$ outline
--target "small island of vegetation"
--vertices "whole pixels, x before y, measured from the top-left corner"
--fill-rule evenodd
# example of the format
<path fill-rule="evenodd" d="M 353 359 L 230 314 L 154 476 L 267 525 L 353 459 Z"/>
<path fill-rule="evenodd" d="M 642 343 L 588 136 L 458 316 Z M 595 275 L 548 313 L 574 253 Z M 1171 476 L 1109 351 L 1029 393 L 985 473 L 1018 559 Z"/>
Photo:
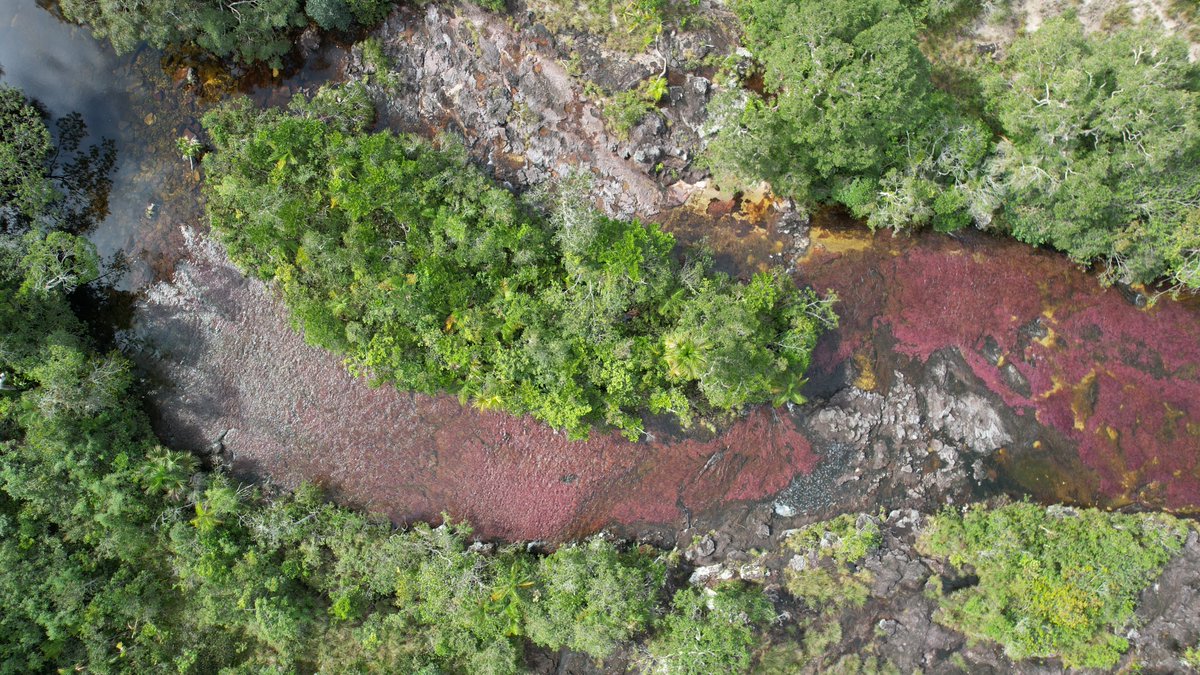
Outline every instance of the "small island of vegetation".
<path fill-rule="evenodd" d="M 686 427 L 698 415 L 735 411 L 754 403 L 803 402 L 800 390 L 818 335 L 836 321 L 829 302 L 798 288 L 780 271 L 757 274 L 746 284 L 712 271 L 708 256 L 694 251 L 680 264 L 673 259 L 674 239 L 654 225 L 603 217 L 569 189 L 552 196 L 548 217 L 491 183 L 456 150 L 392 132 L 367 133 L 374 112 L 360 86 L 324 89 L 311 99 L 297 98 L 288 110 L 257 111 L 241 100 L 210 113 L 205 120 L 214 148 L 204 159 L 211 222 L 234 261 L 255 276 L 276 283 L 309 342 L 347 356 L 352 370 L 403 388 L 428 393 L 449 391 L 480 406 L 531 415 L 580 439 L 596 423 L 610 424 L 635 439 L 644 431 L 640 411 L 672 414 Z"/>

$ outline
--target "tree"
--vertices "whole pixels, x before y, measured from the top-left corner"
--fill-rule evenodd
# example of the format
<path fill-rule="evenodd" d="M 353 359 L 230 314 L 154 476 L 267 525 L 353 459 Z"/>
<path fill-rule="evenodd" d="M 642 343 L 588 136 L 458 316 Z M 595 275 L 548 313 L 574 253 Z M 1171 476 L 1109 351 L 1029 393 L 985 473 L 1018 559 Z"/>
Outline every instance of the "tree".
<path fill-rule="evenodd" d="M 23 261 L 26 271 L 23 288 L 37 292 L 68 291 L 94 280 L 99 277 L 99 257 L 93 244 L 86 238 L 59 231 L 43 234 L 32 232 L 26 236 L 26 255 Z"/>
<path fill-rule="evenodd" d="M 1069 16 L 1050 21 L 1012 45 L 1008 58 L 988 81 L 991 104 L 1006 133 L 991 167 L 1004 192 L 1002 207 L 1003 226 L 1024 242 L 1053 245 L 1080 262 L 1106 261 L 1110 279 L 1128 282 L 1150 282 L 1165 276 L 1195 289 L 1196 277 L 1187 271 L 1195 259 L 1196 212 L 1200 205 L 1200 178 L 1193 169 L 1200 157 L 1200 102 L 1197 91 L 1200 69 L 1188 60 L 1187 43 L 1149 27 L 1126 28 L 1111 36 L 1085 36 L 1076 18 Z"/>
<path fill-rule="evenodd" d="M 55 121 L 57 144 L 52 143 L 46 115 L 39 103 L 29 99 L 19 90 L 0 85 L 0 226 L 13 231 L 22 231 L 37 221 L 43 229 L 50 226 L 76 233 L 84 232 L 108 214 L 108 197 L 116 156 L 115 144 L 104 138 L 97 144 L 81 149 L 83 139 L 87 136 L 87 127 L 78 113 L 71 113 Z"/>
<path fill-rule="evenodd" d="M 763 65 L 766 95 L 751 94 L 740 110 L 735 108 L 712 148 L 711 163 L 746 179 L 767 179 L 778 192 L 806 201 L 836 198 L 842 184 L 855 179 L 878 181 L 889 168 L 905 163 L 899 151 L 907 134 L 924 126 L 931 113 L 930 96 L 933 90 L 927 61 L 917 47 L 918 22 L 898 0 L 834 0 L 826 3 L 795 0 L 742 0 L 734 6 L 745 28 L 745 42 Z"/>
<path fill-rule="evenodd" d="M 663 619 L 657 635 L 649 646 L 651 670 L 672 675 L 705 675 L 709 673 L 731 673 L 748 671 L 751 661 L 751 651 L 758 642 L 755 627 L 773 619 L 774 613 L 770 604 L 757 588 L 742 586 L 735 582 L 720 586 L 714 591 L 686 587 L 675 594 L 670 612 Z"/>
<path fill-rule="evenodd" d="M 655 592 L 664 582 L 665 570 L 663 564 L 638 551 L 622 554 L 611 541 L 595 537 L 584 544 L 563 546 L 539 562 L 535 597 L 527 613 L 526 624 L 529 638 L 536 643 L 555 650 L 565 646 L 600 659 L 608 656 L 621 644 L 649 627 L 656 604 Z"/>
<path fill-rule="evenodd" d="M 54 200 L 55 192 L 44 171 L 53 149 L 50 134 L 41 113 L 19 90 L 0 85 L 0 216 L 5 222 L 14 219 L 17 213 L 40 213 Z"/>

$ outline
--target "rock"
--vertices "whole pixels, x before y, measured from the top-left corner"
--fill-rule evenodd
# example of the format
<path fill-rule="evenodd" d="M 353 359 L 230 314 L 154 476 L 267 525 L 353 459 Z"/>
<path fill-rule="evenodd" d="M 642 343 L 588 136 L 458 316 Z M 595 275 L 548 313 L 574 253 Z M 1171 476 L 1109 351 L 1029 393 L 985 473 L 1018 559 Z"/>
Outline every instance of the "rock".
<path fill-rule="evenodd" d="M 776 501 L 773 505 L 773 510 L 775 514 L 781 517 L 788 518 L 794 517 L 799 511 L 793 506 L 787 503 L 779 501 Z"/>
<path fill-rule="evenodd" d="M 925 405 L 925 415 L 930 429 L 936 432 L 944 432 L 951 438 L 960 442 L 974 453 L 989 453 L 1010 442 L 1012 438 L 994 405 L 982 395 L 961 385 L 964 379 L 975 379 L 961 359 L 953 360 L 944 355 L 934 355 L 928 364 L 929 374 L 921 392 Z"/>
<path fill-rule="evenodd" d="M 1029 381 L 1012 362 L 1008 362 L 1002 367 L 1000 372 L 1005 383 L 1011 390 L 1027 398 L 1031 396 L 1032 393 Z"/>
<path fill-rule="evenodd" d="M 726 569 L 722 564 L 712 564 L 714 565 L 703 566 L 696 568 L 689 577 L 688 583 L 693 586 L 705 585 L 708 581 L 719 578 Z"/>
<path fill-rule="evenodd" d="M 983 344 L 979 350 L 980 355 L 983 356 L 988 363 L 994 366 L 998 365 L 1003 355 L 1003 350 L 997 340 L 993 336 L 989 335 L 984 338 Z"/>
<path fill-rule="evenodd" d="M 310 25 L 301 34 L 298 39 L 298 43 L 302 54 L 306 57 L 314 53 L 319 49 L 321 42 L 321 34 L 319 30 L 316 26 Z"/>
<path fill-rule="evenodd" d="M 646 164 L 653 164 L 663 157 L 663 149 L 656 146 L 652 146 L 638 151 L 635 155 L 635 161 Z"/>
<path fill-rule="evenodd" d="M 496 547 L 494 543 L 475 541 L 468 548 L 469 551 L 486 555 L 493 553 Z"/>
<path fill-rule="evenodd" d="M 738 570 L 738 574 L 739 578 L 748 581 L 760 582 L 770 576 L 770 571 L 762 563 L 751 563 L 741 566 Z"/>

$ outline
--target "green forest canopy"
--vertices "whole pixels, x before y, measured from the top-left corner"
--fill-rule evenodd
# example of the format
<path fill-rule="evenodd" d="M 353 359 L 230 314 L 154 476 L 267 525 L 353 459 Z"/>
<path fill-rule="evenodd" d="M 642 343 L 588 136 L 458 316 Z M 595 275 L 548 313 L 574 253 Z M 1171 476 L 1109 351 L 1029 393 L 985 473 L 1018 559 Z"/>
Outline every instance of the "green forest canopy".
<path fill-rule="evenodd" d="M 1182 548 L 1188 527 L 1169 515 L 1108 513 L 1088 509 L 1046 508 L 1025 502 L 994 509 L 975 507 L 960 511 L 949 509 L 931 519 L 917 546 L 925 554 L 944 558 L 959 570 L 969 570 L 978 576 L 978 584 L 941 594 L 939 621 L 972 637 L 992 639 L 1004 646 L 1007 655 L 1014 659 L 1060 657 L 1067 668 L 1112 668 L 1130 644 L 1120 633 L 1133 619 L 1137 595 L 1157 577 L 1168 560 Z"/>
<path fill-rule="evenodd" d="M 1200 290 L 1200 175 L 1192 169 L 1200 159 L 1200 66 L 1188 61 L 1186 41 L 1147 24 L 1087 35 L 1070 12 L 1015 40 L 999 64 L 979 59 L 953 78 L 967 82 L 950 92 L 939 89 L 921 44 L 931 31 L 954 27 L 980 11 L 980 4 L 962 0 L 739 0 L 733 3 L 745 29 L 744 42 L 763 66 L 766 92 L 729 91 L 713 107 L 722 129 L 709 148 L 708 161 L 717 172 L 744 181 L 769 180 L 778 192 L 804 201 L 840 203 L 874 227 L 906 228 L 930 225 L 945 232 L 971 225 L 1002 230 L 1027 243 L 1057 247 L 1081 263 L 1105 262 L 1106 280 L 1130 283 L 1164 281 L 1171 288 Z M 63 12 L 126 52 L 142 41 L 158 47 L 191 43 L 219 56 L 280 66 L 299 28 L 311 22 L 329 31 L 376 24 L 386 16 L 392 0 L 259 0 L 232 3 L 216 0 L 62 0 Z M 577 19 L 576 6 L 552 11 Z M 491 0 L 483 4 L 499 11 L 503 3 Z"/>
<path fill-rule="evenodd" d="M 717 102 L 713 112 L 725 121 L 708 157 L 715 170 L 747 180 L 768 179 L 778 191 L 801 200 L 841 203 L 873 227 L 908 228 L 929 224 L 945 232 L 970 224 L 1001 229 L 1028 243 L 1053 245 L 1080 262 L 1104 261 L 1108 280 L 1149 283 L 1161 279 L 1178 288 L 1200 290 L 1200 90 L 1200 66 L 1189 61 L 1187 42 L 1146 24 L 1086 35 L 1078 19 L 1070 12 L 1015 40 L 999 63 L 974 63 L 969 73 L 983 104 L 935 88 L 929 61 L 920 49 L 923 20 L 960 13 L 963 3 L 889 0 L 739 0 L 734 6 L 745 28 L 745 43 L 764 66 L 766 93 L 732 91 Z"/>
<path fill-rule="evenodd" d="M 354 24 L 370 26 L 383 20 L 392 7 L 393 0 L 251 0 L 239 2 L 215 0 L 61 0 L 62 11 L 71 20 L 87 24 L 99 38 L 108 38 L 119 53 L 131 51 L 140 43 L 145 42 L 157 48 L 192 43 L 220 57 L 234 57 L 245 63 L 264 61 L 277 68 L 292 47 L 293 34 L 311 20 L 322 28 L 332 30 L 346 30 Z"/>
<path fill-rule="evenodd" d="M 636 438 L 642 430 L 641 411 L 673 414 L 686 425 L 698 414 L 731 411 L 759 402 L 803 401 L 799 391 L 819 332 L 836 321 L 828 304 L 777 271 L 758 274 L 747 284 L 710 271 L 707 257 L 693 254 L 681 265 L 673 258 L 674 239 L 654 225 L 603 217 L 572 194 L 561 194 L 550 218 L 526 207 L 471 166 L 460 151 L 441 149 L 412 136 L 364 132 L 373 111 L 359 86 L 324 89 L 310 102 L 298 97 L 289 110 L 255 111 L 243 100 L 210 113 L 204 120 L 215 148 L 204 161 L 211 223 L 235 262 L 255 276 L 276 282 L 309 342 L 347 356 L 353 370 L 416 392 L 450 391 L 481 406 L 532 415 L 579 438 L 595 423 L 607 423 Z"/>

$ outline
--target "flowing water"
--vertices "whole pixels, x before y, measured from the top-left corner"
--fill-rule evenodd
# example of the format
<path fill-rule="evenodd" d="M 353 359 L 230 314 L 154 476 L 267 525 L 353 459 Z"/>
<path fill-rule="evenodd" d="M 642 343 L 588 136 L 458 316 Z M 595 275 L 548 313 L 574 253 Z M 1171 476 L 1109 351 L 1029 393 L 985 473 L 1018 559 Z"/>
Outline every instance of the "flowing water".
<path fill-rule="evenodd" d="M 236 468 L 289 483 L 317 479 L 343 498 L 388 513 L 399 522 L 444 511 L 473 520 L 491 535 L 530 538 L 578 534 L 614 522 L 665 522 L 730 501 L 764 499 L 815 468 L 821 458 L 794 417 L 762 408 L 713 438 L 632 443 L 600 433 L 590 443 L 573 443 L 529 420 L 463 409 L 454 399 L 422 397 L 369 388 L 347 376 L 336 358 L 304 346 L 267 290 L 245 281 L 207 248 L 185 271 L 190 287 L 158 285 L 189 252 L 181 227 L 203 228 L 198 173 L 176 154 L 175 138 L 199 131 L 197 118 L 212 101 L 241 87 L 263 105 L 283 103 L 296 90 L 338 76 L 346 53 L 334 46 L 285 73 L 249 72 L 237 82 L 213 65 L 144 48 L 122 57 L 32 0 L 0 0 L 0 81 L 22 88 L 58 115 L 80 111 L 94 136 L 115 139 L 119 153 L 109 214 L 90 234 L 106 257 L 123 251 L 134 261 L 123 288 L 149 294 L 140 311 L 134 357 L 161 380 L 153 398 L 159 405 L 159 429 L 171 442 L 202 449 L 218 437 L 237 451 Z M 852 380 L 860 389 L 887 391 L 892 373 L 949 348 L 959 351 L 983 387 L 1028 423 L 1028 441 L 999 450 L 994 483 L 1045 500 L 1119 506 L 1130 504 L 1195 512 L 1200 504 L 1200 305 L 1165 299 L 1145 310 L 1058 255 L 976 233 L 962 237 L 877 235 L 827 214 L 814 223 L 811 248 L 797 269 L 798 281 L 838 292 L 842 326 L 821 341 L 810 389 L 817 399 Z M 662 218 L 684 241 L 704 236 L 717 250 L 719 264 L 734 271 L 753 269 L 785 259 L 792 242 L 763 217 L 766 201 L 712 205 L 703 214 L 678 211 Z"/>

